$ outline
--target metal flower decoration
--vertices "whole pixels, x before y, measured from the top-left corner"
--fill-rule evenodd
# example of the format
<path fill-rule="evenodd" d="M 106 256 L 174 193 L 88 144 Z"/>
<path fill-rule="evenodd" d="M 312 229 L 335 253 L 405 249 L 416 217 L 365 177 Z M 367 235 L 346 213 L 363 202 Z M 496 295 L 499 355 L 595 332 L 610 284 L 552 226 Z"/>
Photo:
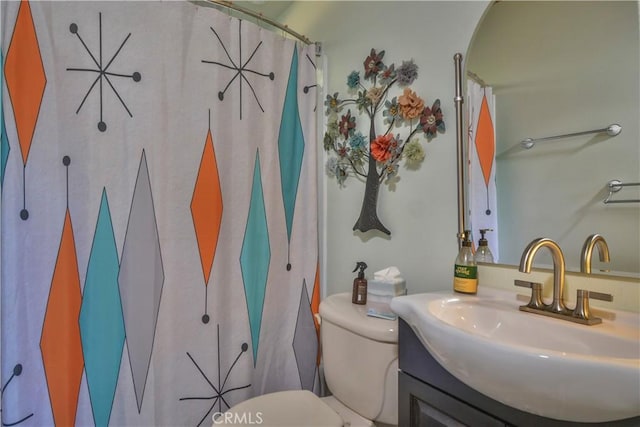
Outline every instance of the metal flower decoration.
<path fill-rule="evenodd" d="M 390 236 L 390 232 L 380 221 L 377 214 L 377 202 L 380 184 L 398 174 L 398 167 L 402 160 L 410 164 L 417 164 L 423 161 L 425 154 L 418 136 L 424 136 L 428 141 L 446 130 L 439 99 L 435 101 L 430 108 L 410 87 L 418 76 L 418 67 L 412 60 L 404 61 L 397 67 L 393 64 L 387 65 L 383 62 L 385 51 L 372 50 L 364 61 L 364 82 L 359 72 L 353 70 L 346 79 L 351 98 L 341 98 L 337 92 L 327 96 L 325 102 L 327 121 L 327 128 L 324 138 L 324 149 L 331 154 L 326 165 L 326 171 L 342 185 L 349 176 L 358 176 L 365 181 L 365 192 L 359 218 L 352 229 L 364 232 L 375 229 Z M 403 89 L 401 95 L 391 98 L 390 91 L 396 85 Z M 376 122 L 381 120 L 386 129 L 383 133 L 376 132 Z M 369 133 L 367 137 L 359 130 L 367 126 Z M 405 133 L 404 139 L 399 133 L 393 132 L 395 128 Z"/>

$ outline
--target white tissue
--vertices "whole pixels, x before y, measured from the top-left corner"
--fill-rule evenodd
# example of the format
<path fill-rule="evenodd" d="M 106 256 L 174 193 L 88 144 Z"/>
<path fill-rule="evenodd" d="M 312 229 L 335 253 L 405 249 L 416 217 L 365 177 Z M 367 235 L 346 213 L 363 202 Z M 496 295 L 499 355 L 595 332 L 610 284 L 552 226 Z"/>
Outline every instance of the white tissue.
<path fill-rule="evenodd" d="M 368 292 L 369 296 L 373 296 L 392 297 L 406 294 L 406 281 L 396 266 L 391 266 L 374 273 L 374 278 L 368 281 Z M 385 302 L 389 298 L 384 298 Z"/>
<path fill-rule="evenodd" d="M 378 271 L 374 273 L 374 280 L 383 281 L 393 283 L 404 280 L 398 268 L 394 266 L 391 266 L 384 269 Z"/>

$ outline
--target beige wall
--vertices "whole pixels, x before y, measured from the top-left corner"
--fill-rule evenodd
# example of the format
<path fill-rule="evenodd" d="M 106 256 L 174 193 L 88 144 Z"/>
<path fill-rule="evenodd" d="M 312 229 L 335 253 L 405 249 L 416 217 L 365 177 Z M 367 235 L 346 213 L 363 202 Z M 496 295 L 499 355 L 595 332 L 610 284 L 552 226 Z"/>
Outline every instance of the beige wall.
<path fill-rule="evenodd" d="M 363 260 L 369 264 L 368 276 L 372 277 L 373 272 L 391 265 L 397 266 L 404 275 L 411 293 L 451 288 L 453 263 L 457 253 L 456 151 L 453 56 L 456 52 L 465 53 L 474 30 L 487 5 L 486 1 L 469 1 L 355 2 L 343 1 L 327 2 L 299 1 L 292 5 L 280 20 L 311 39 L 321 41 L 327 63 L 324 93 L 345 92 L 347 75 L 353 70 L 360 70 L 371 48 L 386 51 L 385 60 L 397 63 L 412 58 L 419 67 L 419 76 L 413 87 L 430 104 L 436 97 L 441 100 L 447 131 L 428 143 L 424 142 L 427 157 L 418 171 L 410 171 L 401 166 L 399 183 L 392 191 L 386 186 L 381 187 L 378 210 L 380 219 L 392 232 L 390 239 L 381 235 L 353 233 L 352 228 L 359 214 L 365 184 L 354 180 L 348 181 L 346 188 L 341 189 L 334 180 L 321 179 L 321 219 L 324 232 L 323 278 L 326 295 L 351 290 L 356 261 Z M 321 150 L 322 167 L 324 171 L 324 151 Z"/>

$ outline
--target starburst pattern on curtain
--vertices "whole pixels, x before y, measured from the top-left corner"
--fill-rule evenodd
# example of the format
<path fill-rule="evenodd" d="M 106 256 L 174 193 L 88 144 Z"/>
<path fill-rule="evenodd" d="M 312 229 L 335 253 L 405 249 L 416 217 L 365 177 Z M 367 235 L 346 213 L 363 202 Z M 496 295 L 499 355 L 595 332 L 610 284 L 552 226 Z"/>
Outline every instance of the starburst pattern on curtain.
<path fill-rule="evenodd" d="M 136 71 L 130 74 L 124 74 L 111 71 L 109 69 L 131 36 L 131 32 L 126 36 L 116 51 L 106 63 L 103 58 L 103 43 L 102 20 L 102 13 L 99 13 L 99 48 L 97 54 L 91 51 L 79 33 L 79 29 L 77 23 L 72 23 L 69 28 L 69 31 L 76 36 L 97 68 L 85 68 L 75 67 L 67 68 L 67 71 L 85 72 L 91 75 L 97 74 L 76 110 L 76 114 L 78 114 L 88 97 L 97 85 L 99 89 L 100 107 L 100 117 L 97 126 L 101 132 L 105 132 L 108 126 L 104 120 L 104 83 L 106 82 L 131 118 L 133 115 L 122 98 L 112 81 L 113 78 L 126 78 L 136 82 L 141 81 L 141 73 Z"/>
<path fill-rule="evenodd" d="M 227 64 L 218 61 L 202 59 L 202 63 L 214 64 L 234 71 L 233 75 L 228 82 L 224 89 L 218 92 L 218 97 L 220 101 L 224 100 L 227 91 L 233 82 L 237 79 L 239 92 L 239 101 L 240 109 L 239 116 L 242 120 L 243 81 L 248 85 L 258 106 L 263 113 L 265 111 L 256 93 L 254 86 L 246 76 L 250 74 L 268 78 L 273 81 L 275 77 L 274 72 L 264 73 L 248 67 L 250 63 L 262 45 L 262 41 L 257 44 L 253 51 L 247 59 L 243 61 L 242 48 L 242 32 L 241 30 L 242 20 L 238 20 L 238 58 L 235 62 L 219 35 L 213 27 L 210 27 L 225 53 L 229 63 Z"/>
<path fill-rule="evenodd" d="M 180 401 L 195 400 L 213 400 L 212 404 L 197 425 L 200 426 L 210 415 L 215 406 L 218 405 L 218 412 L 221 413 L 230 407 L 229 402 L 225 399 L 225 395 L 237 390 L 248 388 L 251 384 L 227 388 L 227 382 L 233 370 L 240 358 L 248 349 L 248 343 L 241 343 L 240 351 L 226 373 L 224 379 L 221 383 L 220 342 L 220 326 L 218 323 L 217 328 L 217 370 L 218 374 L 217 387 L 213 380 L 208 377 L 200 365 L 189 352 L 186 353 L 190 360 L 207 383 L 213 392 L 213 395 L 192 397 L 183 397 L 179 399 Z M 223 404 L 226 406 L 223 408 Z"/>

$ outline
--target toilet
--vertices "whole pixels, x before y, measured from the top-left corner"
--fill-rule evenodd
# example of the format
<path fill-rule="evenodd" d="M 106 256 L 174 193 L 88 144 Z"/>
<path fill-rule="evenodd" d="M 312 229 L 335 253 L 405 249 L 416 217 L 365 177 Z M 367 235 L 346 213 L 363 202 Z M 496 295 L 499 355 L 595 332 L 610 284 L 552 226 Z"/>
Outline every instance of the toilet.
<path fill-rule="evenodd" d="M 397 425 L 398 387 L 398 339 L 397 320 L 392 321 L 367 316 L 367 305 L 352 305 L 350 292 L 330 295 L 321 302 L 319 312 L 321 319 L 320 335 L 325 379 L 331 395 L 321 398 L 306 390 L 285 391 L 266 394 L 242 402 L 215 418 L 212 426 L 227 425 L 257 425 L 279 427 L 291 426 L 300 427 L 361 427 Z"/>

